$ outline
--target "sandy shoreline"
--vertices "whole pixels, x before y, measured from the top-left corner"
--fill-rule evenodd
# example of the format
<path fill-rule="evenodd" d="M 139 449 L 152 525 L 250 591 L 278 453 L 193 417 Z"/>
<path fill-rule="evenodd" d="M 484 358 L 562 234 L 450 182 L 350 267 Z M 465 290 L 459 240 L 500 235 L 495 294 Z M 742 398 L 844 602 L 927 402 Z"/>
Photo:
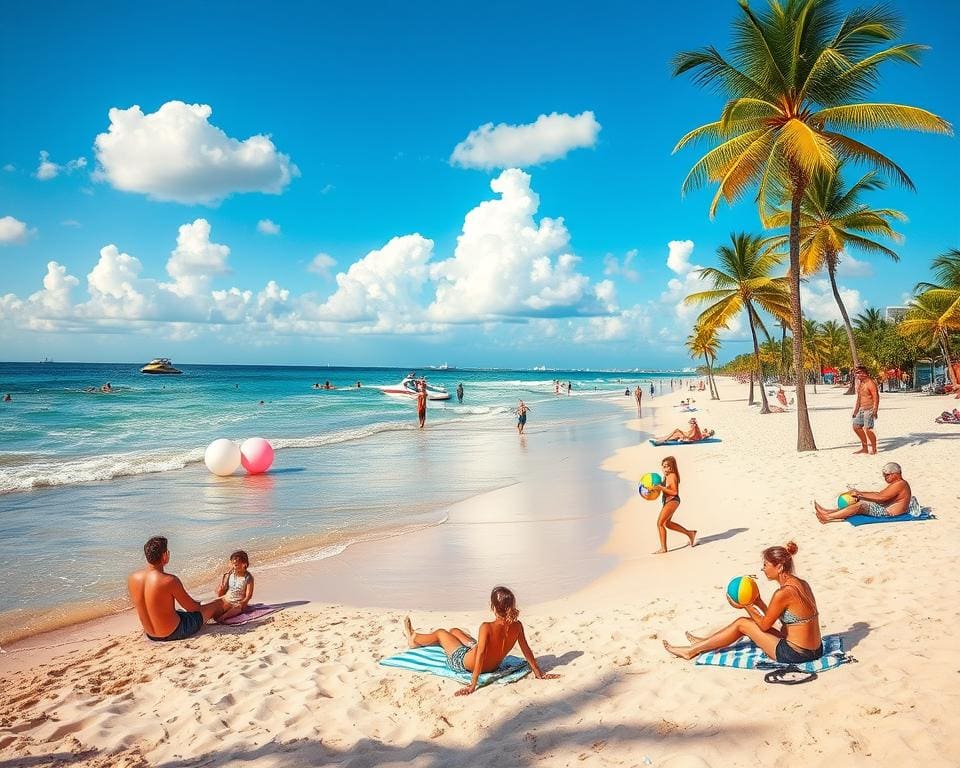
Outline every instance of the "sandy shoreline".
<path fill-rule="evenodd" d="M 656 557 L 655 504 L 636 496 L 635 480 L 666 456 L 623 428 L 620 445 L 590 482 L 613 490 L 584 494 L 608 503 L 592 511 L 608 521 L 596 557 L 617 558 L 616 568 L 544 603 L 517 587 L 522 620 L 543 668 L 561 673 L 560 681 L 525 680 L 454 699 L 455 683 L 379 667 L 376 660 L 401 648 L 400 610 L 320 604 L 285 611 L 259 625 L 213 628 L 177 646 L 151 645 L 132 628 L 130 613 L 70 631 L 87 643 L 0 656 L 0 759 L 31 766 L 63 760 L 85 765 L 401 765 L 635 765 L 682 766 L 866 764 L 951 765 L 960 743 L 948 714 L 960 705 L 953 630 L 959 612 L 952 566 L 960 537 L 955 515 L 960 486 L 952 474 L 960 432 L 932 422 L 943 400 L 911 394 L 884 395 L 878 425 L 881 453 L 875 457 L 856 456 L 848 419 L 851 401 L 835 388 L 809 394 L 818 453 L 795 454 L 795 414 L 760 415 L 746 406 L 746 387 L 722 380 L 719 404 L 696 392 L 700 423 L 715 428 L 723 443 L 675 448 L 683 480 L 677 522 L 698 530 L 700 545 Z M 712 629 L 735 616 L 722 598 L 722 587 L 732 575 L 757 572 L 762 548 L 792 538 L 799 544 L 798 571 L 816 590 L 824 633 L 843 633 L 847 650 L 858 660 L 803 686 L 768 686 L 758 672 L 698 667 L 666 655 L 660 640 L 682 641 L 682 631 Z M 937 520 L 856 528 L 843 523 L 821 526 L 813 515 L 812 500 L 830 501 L 849 482 L 865 488 L 882 484 L 878 468 L 887 460 L 899 461 L 922 504 L 932 507 Z M 482 619 L 489 578 L 476 586 L 476 609 L 411 610 L 416 625 L 477 625 Z M 658 432 L 686 419 L 668 406 L 687 392 L 657 399 L 658 413 L 627 425 Z M 495 496 L 474 512 L 493 516 L 531 502 L 518 497 L 499 500 Z M 415 535 L 396 538 L 391 563 L 416 543 Z M 627 499 L 610 516 L 611 498 Z M 502 528 L 519 531 L 517 520 L 506 519 Z M 586 570 L 584 563 L 570 562 L 568 571 Z M 680 547 L 682 538 L 671 533 L 670 547 Z M 518 552 L 530 542 L 517 536 Z"/>

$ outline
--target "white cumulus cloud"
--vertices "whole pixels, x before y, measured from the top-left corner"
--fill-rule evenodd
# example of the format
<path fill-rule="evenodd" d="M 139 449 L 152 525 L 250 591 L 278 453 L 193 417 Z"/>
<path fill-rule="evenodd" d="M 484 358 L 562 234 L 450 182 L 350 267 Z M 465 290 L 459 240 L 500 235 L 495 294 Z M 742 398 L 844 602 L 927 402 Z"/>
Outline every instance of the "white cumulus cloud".
<path fill-rule="evenodd" d="M 176 282 L 162 286 L 181 297 L 196 296 L 206 291 L 213 277 L 228 273 L 227 261 L 230 251 L 228 246 L 211 242 L 210 237 L 211 226 L 206 219 L 198 218 L 193 223 L 181 225 L 177 239 L 177 246 L 172 252 L 167 264 L 167 272 Z"/>
<path fill-rule="evenodd" d="M 549 115 L 540 115 L 534 123 L 517 125 L 488 123 L 470 132 L 465 140 L 456 145 L 450 158 L 450 163 L 464 167 L 486 169 L 531 166 L 562 158 L 572 149 L 595 146 L 601 127 L 591 110 L 575 116 L 555 112 Z"/>
<path fill-rule="evenodd" d="M 25 222 L 19 220 L 9 215 L 0 217 L 0 246 L 24 243 L 36 230 L 29 229 Z"/>
<path fill-rule="evenodd" d="M 127 109 L 112 108 L 109 112 L 110 125 L 107 132 L 99 134 L 94 142 L 98 164 L 95 179 L 108 182 L 117 189 L 148 195 L 152 199 L 185 203 L 213 204 L 234 193 L 253 192 L 279 194 L 299 172 L 288 156 L 278 151 L 268 135 L 258 134 L 242 141 L 231 137 L 208 121 L 213 111 L 209 105 L 169 101 L 153 113 L 145 114 L 137 104 Z"/>
<path fill-rule="evenodd" d="M 842 321 L 842 316 L 836 303 L 828 278 L 816 278 L 802 283 L 800 292 L 803 311 L 805 316 L 818 321 L 825 321 L 829 320 Z M 852 317 L 865 309 L 866 303 L 862 298 L 858 290 L 838 285 L 838 289 L 848 313 Z"/>
<path fill-rule="evenodd" d="M 317 274 L 326 279 L 331 278 L 331 270 L 337 263 L 333 257 L 326 253 L 320 252 L 314 256 L 307 268 L 308 271 Z"/>
<path fill-rule="evenodd" d="M 620 276 L 630 282 L 637 282 L 640 277 L 639 272 L 631 266 L 638 253 L 638 249 L 632 249 L 627 251 L 622 260 L 618 259 L 614 254 L 609 253 L 604 256 L 604 275 L 609 276 Z"/>
<path fill-rule="evenodd" d="M 666 264 L 670 270 L 680 275 L 684 275 L 692 270 L 700 268 L 697 266 L 691 266 L 690 259 L 694 249 L 694 242 L 690 240 L 676 240 L 668 242 L 668 255 Z"/>
<path fill-rule="evenodd" d="M 76 170 L 83 169 L 87 164 L 86 158 L 82 157 L 71 160 L 62 165 L 51 161 L 48 151 L 41 151 L 39 154 L 39 164 L 35 174 L 36 178 L 42 181 L 49 180 L 55 178 L 62 173 L 70 174 Z"/>
<path fill-rule="evenodd" d="M 841 254 L 837 270 L 837 277 L 869 277 L 873 275 L 873 267 L 869 262 L 858 260 L 848 253 L 845 252 Z"/>
<path fill-rule="evenodd" d="M 269 219 L 263 219 L 258 221 L 257 226 L 257 231 L 266 235 L 280 235 L 281 227 Z"/>

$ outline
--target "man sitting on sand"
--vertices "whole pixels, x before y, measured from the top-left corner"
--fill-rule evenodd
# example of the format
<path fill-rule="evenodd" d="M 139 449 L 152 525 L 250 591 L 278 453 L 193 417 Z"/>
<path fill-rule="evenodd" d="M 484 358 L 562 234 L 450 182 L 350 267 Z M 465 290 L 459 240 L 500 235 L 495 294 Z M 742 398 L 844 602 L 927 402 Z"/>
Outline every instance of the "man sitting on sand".
<path fill-rule="evenodd" d="M 143 547 L 148 566 L 128 576 L 128 589 L 146 636 L 153 641 L 168 641 L 184 639 L 198 632 L 205 622 L 220 615 L 224 610 L 221 599 L 201 605 L 187 593 L 179 578 L 163 571 L 170 558 L 167 539 L 159 535 L 148 540 Z M 176 610 L 174 606 L 176 600 L 186 611 Z"/>
<path fill-rule="evenodd" d="M 889 462 L 881 470 L 887 485 L 884 490 L 876 492 L 862 492 L 856 489 L 849 490 L 856 502 L 842 509 L 827 509 L 815 502 L 816 515 L 821 523 L 841 521 L 854 515 L 868 515 L 874 517 L 893 517 L 906 513 L 919 514 L 920 504 L 913 495 L 909 483 L 902 477 L 900 464 Z"/>

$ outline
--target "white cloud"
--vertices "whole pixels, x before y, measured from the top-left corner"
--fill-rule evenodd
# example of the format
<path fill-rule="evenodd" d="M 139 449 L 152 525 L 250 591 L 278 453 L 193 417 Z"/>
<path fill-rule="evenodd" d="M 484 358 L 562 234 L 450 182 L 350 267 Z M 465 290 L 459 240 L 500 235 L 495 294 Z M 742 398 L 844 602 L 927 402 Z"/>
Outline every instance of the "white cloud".
<path fill-rule="evenodd" d="M 279 235 L 281 230 L 280 226 L 276 224 L 270 219 L 263 219 L 257 222 L 257 231 L 266 235 Z"/>
<path fill-rule="evenodd" d="M 691 266 L 690 259 L 694 249 L 694 242 L 690 240 L 685 240 L 679 241 L 675 240 L 668 243 L 668 256 L 666 264 L 670 270 L 680 275 L 684 275 L 692 270 L 700 268 L 698 266 Z"/>
<path fill-rule="evenodd" d="M 445 322 L 460 322 L 509 317 L 557 316 L 600 314 L 605 312 L 590 289 L 589 278 L 575 270 L 580 259 L 567 251 L 569 235 L 562 219 L 541 218 L 538 223 L 534 218 L 539 206 L 539 196 L 530 189 L 530 175 L 517 169 L 508 169 L 490 183 L 491 187 L 501 198 L 482 202 L 467 214 L 453 257 L 433 265 L 429 273 L 437 283 L 435 300 L 428 312 L 433 319 Z"/>
<path fill-rule="evenodd" d="M 0 217 L 0 246 L 4 245 L 19 244 L 24 243 L 31 235 L 35 234 L 36 230 L 28 228 L 25 222 L 19 220 L 10 215 Z"/>
<path fill-rule="evenodd" d="M 82 157 L 69 161 L 65 164 L 61 165 L 50 160 L 50 154 L 46 151 L 39 152 L 39 164 L 35 174 L 36 178 L 42 181 L 53 179 L 61 173 L 69 174 L 76 170 L 83 169 L 87 164 L 86 158 Z"/>
<path fill-rule="evenodd" d="M 61 225 L 66 227 L 73 228 L 79 228 L 83 225 L 77 220 L 73 219 L 66 219 L 61 221 Z"/>
<path fill-rule="evenodd" d="M 12 172 L 16 171 L 16 167 L 13 163 L 8 163 L 3 166 L 3 170 L 6 172 Z"/>
<path fill-rule="evenodd" d="M 517 125 L 488 123 L 470 132 L 466 139 L 455 146 L 449 163 L 463 167 L 487 169 L 531 166 L 564 157 L 572 149 L 595 146 L 601 127 L 591 110 L 575 116 L 555 112 L 549 115 L 540 115 L 534 123 Z"/>
<path fill-rule="evenodd" d="M 161 106 L 155 113 L 145 115 L 137 105 L 124 109 L 113 108 L 109 111 L 110 125 L 107 133 L 98 134 L 95 141 L 96 155 L 99 166 L 94 176 L 120 190 L 146 194 L 152 199 L 185 203 L 213 204 L 234 193 L 248 192 L 281 193 L 299 171 L 287 155 L 280 153 L 267 135 L 258 134 L 242 141 L 230 137 L 208 120 L 212 113 L 211 106 L 171 101 Z"/>
<path fill-rule="evenodd" d="M 829 280 L 825 278 L 810 279 L 801 284 L 801 299 L 804 316 L 819 321 L 833 320 L 842 321 L 842 317 L 833 295 Z M 866 305 L 858 290 L 838 285 L 838 289 L 847 311 L 850 316 L 856 315 L 864 309 Z"/>
<path fill-rule="evenodd" d="M 843 252 L 840 256 L 837 272 L 837 277 L 869 277 L 873 275 L 873 266 L 868 262 L 858 260 L 848 253 Z"/>
<path fill-rule="evenodd" d="M 307 268 L 308 271 L 319 275 L 325 279 L 330 279 L 331 275 L 331 270 L 337 263 L 335 259 L 326 253 L 320 252 L 314 256 Z"/>
<path fill-rule="evenodd" d="M 335 185 L 327 183 L 320 191 L 321 195 L 326 195 L 330 193 L 335 190 Z"/>
<path fill-rule="evenodd" d="M 226 262 L 231 249 L 227 246 L 210 242 L 210 225 L 206 219 L 199 218 L 190 224 L 185 224 L 180 227 L 177 239 L 177 247 L 172 252 L 166 268 L 169 275 L 174 279 L 175 283 L 162 286 L 181 297 L 196 296 L 206 291 L 213 277 L 229 273 Z"/>
<path fill-rule="evenodd" d="M 111 244 L 100 249 L 100 259 L 88 275 L 87 281 L 90 300 L 79 310 L 80 314 L 96 318 L 117 318 L 142 319 L 149 315 L 151 302 L 147 294 L 155 290 L 154 281 L 142 281 L 139 276 L 142 268 L 140 261 L 126 253 L 121 253 L 115 245 Z"/>
<path fill-rule="evenodd" d="M 632 264 L 638 253 L 637 249 L 630 249 L 624 256 L 622 262 L 615 256 L 609 253 L 604 256 L 604 275 L 609 276 L 620 276 L 630 282 L 635 282 L 639 281 L 640 275 L 638 271 L 632 268 Z"/>

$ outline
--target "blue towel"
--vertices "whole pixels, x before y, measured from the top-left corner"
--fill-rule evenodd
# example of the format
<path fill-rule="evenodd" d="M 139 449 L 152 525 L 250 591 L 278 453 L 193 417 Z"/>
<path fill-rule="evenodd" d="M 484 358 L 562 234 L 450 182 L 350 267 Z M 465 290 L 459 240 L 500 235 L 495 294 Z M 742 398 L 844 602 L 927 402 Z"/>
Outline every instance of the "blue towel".
<path fill-rule="evenodd" d="M 652 439 L 649 441 L 652 445 L 657 446 L 695 445 L 706 443 L 717 443 L 722 441 L 718 438 L 712 437 L 710 438 L 706 438 L 696 441 L 656 441 Z"/>
<path fill-rule="evenodd" d="M 449 669 L 446 662 L 446 655 L 440 646 L 427 646 L 407 650 L 381 660 L 380 665 L 401 668 L 431 674 L 456 680 L 464 685 L 469 685 L 473 675 L 456 673 Z M 507 656 L 495 672 L 481 674 L 478 681 L 478 688 L 494 682 L 502 684 L 515 682 L 530 673 L 531 669 L 524 659 L 514 656 Z"/>
<path fill-rule="evenodd" d="M 770 658 L 751 641 L 741 642 L 726 648 L 701 654 L 696 660 L 697 665 L 723 666 L 744 669 L 756 669 L 767 670 L 792 667 L 805 672 L 819 672 L 831 669 L 851 660 L 843 651 L 841 635 L 823 636 L 824 655 L 817 660 L 792 665 L 778 662 Z"/>
<path fill-rule="evenodd" d="M 877 517 L 866 515 L 856 515 L 846 518 L 846 521 L 852 525 L 858 526 L 881 523 L 903 522 L 934 519 L 936 517 L 930 513 L 928 508 L 924 508 L 919 516 L 915 516 L 905 513 L 901 515 L 888 517 Z"/>

